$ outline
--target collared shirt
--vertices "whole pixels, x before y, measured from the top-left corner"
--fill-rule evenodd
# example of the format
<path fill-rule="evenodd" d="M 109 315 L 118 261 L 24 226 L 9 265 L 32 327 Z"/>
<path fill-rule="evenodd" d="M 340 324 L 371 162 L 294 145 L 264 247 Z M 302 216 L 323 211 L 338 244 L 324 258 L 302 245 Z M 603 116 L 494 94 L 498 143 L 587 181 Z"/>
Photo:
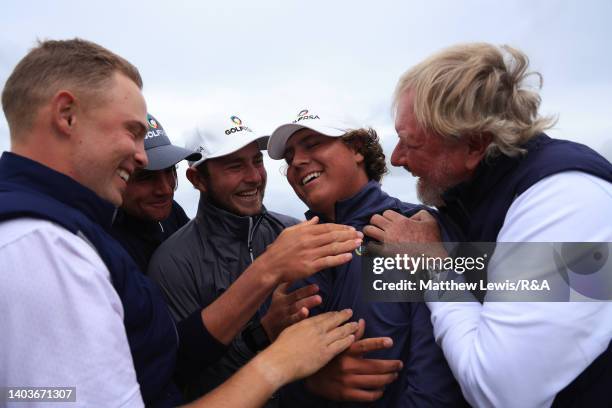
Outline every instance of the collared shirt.
<path fill-rule="evenodd" d="M 124 313 L 121 301 L 111 283 L 109 271 L 95 251 L 81 238 L 49 221 L 25 218 L 0 222 L 0 311 L 0 332 L 2 336 L 0 351 L 0 386 L 25 387 L 76 387 L 76 407 L 99 406 L 144 407 L 123 322 Z M 27 406 L 38 406 L 34 401 Z"/>
<path fill-rule="evenodd" d="M 1 237 L 14 237 L 11 242 L 6 241 L 2 257 L 0 297 L 9 303 L 3 310 L 2 352 L 19 355 L 22 359 L 20 367 L 12 366 L 6 375 L 37 378 L 43 383 L 37 366 L 43 357 L 47 367 L 56 367 L 57 372 L 48 369 L 44 373 L 52 380 L 64 374 L 78 390 L 83 383 L 86 392 L 93 382 L 98 390 L 90 390 L 90 406 L 99 406 L 95 398 L 100 397 L 103 406 L 106 400 L 100 393 L 108 392 L 115 405 L 134 399 L 123 391 L 119 397 L 107 388 L 112 386 L 121 391 L 137 384 L 142 398 L 148 405 L 169 406 L 180 402 L 180 395 L 172 381 L 178 340 L 175 326 L 156 286 L 141 274 L 122 246 L 108 235 L 115 209 L 111 203 L 102 199 L 91 190 L 67 176 L 30 159 L 5 151 L 0 159 L 0 218 L 3 226 L 12 225 L 16 234 L 3 233 Z M 98 374 L 97 363 L 106 358 L 118 370 L 117 377 L 122 384 L 116 384 L 107 365 L 101 368 L 108 370 Z M 19 223 L 32 218 L 39 220 L 31 231 L 23 230 Z M 125 374 L 125 362 L 129 362 L 136 377 L 132 383 Z M 37 231 L 43 220 L 48 220 L 56 230 Z M 116 355 L 127 348 L 130 353 L 127 359 Z M 44 320 L 45 324 L 31 325 L 28 318 L 32 321 Z M 118 313 L 117 298 L 123 310 Z M 9 385 L 14 385 L 10 377 L 6 377 Z M 39 342 L 48 336 L 49 343 Z M 111 284 L 115 297 L 109 294 Z M 24 281 L 30 285 L 19 286 Z M 39 275 L 42 286 L 37 284 Z"/>

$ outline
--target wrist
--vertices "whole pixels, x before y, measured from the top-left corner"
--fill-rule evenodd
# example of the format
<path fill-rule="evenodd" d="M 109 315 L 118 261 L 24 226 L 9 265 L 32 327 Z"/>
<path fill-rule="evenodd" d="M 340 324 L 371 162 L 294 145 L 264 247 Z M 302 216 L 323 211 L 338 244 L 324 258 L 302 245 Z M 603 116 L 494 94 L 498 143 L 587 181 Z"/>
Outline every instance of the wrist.
<path fill-rule="evenodd" d="M 281 359 L 276 358 L 273 349 L 267 348 L 251 360 L 254 368 L 257 372 L 258 377 L 262 378 L 265 383 L 269 386 L 272 393 L 292 381 L 293 375 L 287 371 L 287 367 L 284 367 Z"/>
<path fill-rule="evenodd" d="M 282 282 L 282 272 L 279 267 L 275 267 L 271 261 L 268 253 L 265 252 L 257 258 L 255 260 L 249 267 L 252 272 L 257 278 L 261 287 L 272 290 L 279 284 Z"/>

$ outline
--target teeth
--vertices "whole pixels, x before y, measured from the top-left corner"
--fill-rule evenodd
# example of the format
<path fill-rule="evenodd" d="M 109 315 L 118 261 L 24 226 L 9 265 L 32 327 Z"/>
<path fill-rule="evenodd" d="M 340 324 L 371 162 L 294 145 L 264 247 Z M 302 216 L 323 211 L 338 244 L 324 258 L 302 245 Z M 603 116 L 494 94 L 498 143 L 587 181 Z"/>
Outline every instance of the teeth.
<path fill-rule="evenodd" d="M 302 180 L 302 185 L 304 185 L 311 181 L 312 180 L 319 177 L 321 174 L 321 172 L 312 172 L 305 176 Z"/>
<path fill-rule="evenodd" d="M 256 189 L 253 190 L 245 191 L 238 193 L 237 194 L 237 195 L 242 196 L 252 196 L 256 195 L 258 190 Z"/>
<path fill-rule="evenodd" d="M 118 175 L 126 182 L 128 182 L 129 178 L 129 173 L 125 170 L 122 169 L 118 169 Z"/>

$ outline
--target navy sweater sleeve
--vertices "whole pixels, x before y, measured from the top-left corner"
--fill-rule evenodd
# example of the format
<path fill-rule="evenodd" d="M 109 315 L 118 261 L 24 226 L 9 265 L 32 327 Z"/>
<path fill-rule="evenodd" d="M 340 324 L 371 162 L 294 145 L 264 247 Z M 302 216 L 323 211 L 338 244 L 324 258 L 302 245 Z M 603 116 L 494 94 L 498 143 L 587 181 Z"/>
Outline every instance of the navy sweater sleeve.
<path fill-rule="evenodd" d="M 201 316 L 201 310 L 197 310 L 176 325 L 179 338 L 179 344 L 176 373 L 180 373 L 179 383 L 194 377 L 201 371 L 202 366 L 208 365 L 213 363 L 220 359 L 226 351 L 227 347 L 212 336 L 203 323 Z"/>

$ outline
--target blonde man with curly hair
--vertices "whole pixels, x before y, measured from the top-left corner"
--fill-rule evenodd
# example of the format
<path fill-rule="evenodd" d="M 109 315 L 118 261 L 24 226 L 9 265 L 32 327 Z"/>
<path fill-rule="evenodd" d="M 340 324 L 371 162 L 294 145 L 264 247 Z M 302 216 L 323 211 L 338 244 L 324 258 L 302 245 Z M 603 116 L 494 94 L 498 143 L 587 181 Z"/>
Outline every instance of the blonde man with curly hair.
<path fill-rule="evenodd" d="M 404 168 L 418 178 L 417 190 L 421 201 L 437 207 L 444 217 L 456 224 L 456 240 L 470 242 L 612 242 L 612 229 L 606 220 L 612 219 L 612 164 L 584 145 L 548 137 L 542 132 L 553 124 L 553 120 L 539 115 L 540 97 L 536 90 L 527 86 L 530 75 L 541 80 L 540 74 L 528 72 L 528 60 L 525 54 L 511 47 L 478 43 L 455 46 L 439 52 L 407 71 L 400 79 L 395 92 L 395 124 L 399 139 L 391 157 L 392 165 Z M 475 406 L 579 406 L 612 404 L 609 386 L 612 373 L 612 354 L 609 347 L 612 336 L 612 303 L 490 302 L 486 296 L 483 302 L 453 303 L 429 302 L 435 335 L 468 401 Z M 440 241 L 437 223 L 429 214 L 422 212 L 409 219 L 397 213 L 388 212 L 381 216 L 374 216 L 364 233 L 384 242 L 423 242 Z M 491 261 L 487 278 L 499 276 L 499 266 Z"/>

